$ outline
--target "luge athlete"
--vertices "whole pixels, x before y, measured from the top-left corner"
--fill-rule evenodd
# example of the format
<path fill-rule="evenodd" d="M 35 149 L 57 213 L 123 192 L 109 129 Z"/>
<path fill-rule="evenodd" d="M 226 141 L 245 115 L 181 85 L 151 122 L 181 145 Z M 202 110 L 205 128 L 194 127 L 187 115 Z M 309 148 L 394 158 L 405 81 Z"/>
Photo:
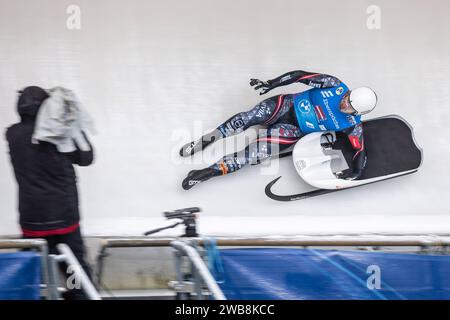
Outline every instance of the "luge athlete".
<path fill-rule="evenodd" d="M 353 159 L 353 169 L 342 172 L 338 178 L 354 180 L 360 177 L 365 167 L 367 156 L 364 147 L 363 129 L 361 121 L 361 116 L 370 112 L 376 107 L 377 97 L 374 91 L 367 87 L 361 87 L 351 90 L 339 79 L 330 75 L 303 71 L 291 71 L 271 80 L 263 81 L 256 79 L 251 79 L 250 84 L 256 90 L 261 89 L 260 94 L 265 94 L 275 88 L 297 82 L 313 87 L 306 91 L 294 94 L 283 94 L 271 97 L 261 102 L 249 111 L 236 114 L 211 132 L 206 134 L 199 139 L 184 145 L 179 154 L 184 157 L 190 156 L 206 147 L 217 140 L 240 133 L 252 126 L 263 125 L 267 128 L 258 135 L 257 139 L 240 152 L 227 155 L 213 165 L 203 169 L 191 171 L 183 181 L 182 186 L 186 191 L 199 183 L 214 177 L 232 173 L 249 164 L 258 164 L 263 160 L 287 149 L 296 143 L 300 138 L 309 133 L 321 131 L 338 131 L 346 133 L 355 151 Z"/>

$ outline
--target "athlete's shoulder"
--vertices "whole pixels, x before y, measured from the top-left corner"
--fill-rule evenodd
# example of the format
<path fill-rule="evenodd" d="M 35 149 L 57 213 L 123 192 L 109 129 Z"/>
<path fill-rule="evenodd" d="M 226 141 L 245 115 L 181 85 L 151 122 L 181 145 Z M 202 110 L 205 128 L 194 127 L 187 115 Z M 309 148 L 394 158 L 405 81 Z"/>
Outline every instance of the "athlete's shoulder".
<path fill-rule="evenodd" d="M 339 82 L 341 83 L 333 88 L 336 88 L 336 90 L 341 90 L 343 94 L 344 93 L 346 92 L 349 91 L 349 87 L 343 82 Z"/>
<path fill-rule="evenodd" d="M 335 87 L 340 86 L 348 87 L 345 82 L 344 82 L 340 80 L 339 81 L 336 85 L 337 86 Z"/>
<path fill-rule="evenodd" d="M 345 85 L 334 86 L 336 87 L 319 88 L 315 88 L 308 90 L 312 96 L 317 96 L 323 98 L 334 98 L 334 97 L 338 98 L 342 96 L 349 90 L 347 86 L 344 84 Z"/>
<path fill-rule="evenodd" d="M 344 82 L 342 82 L 339 78 L 331 76 L 330 75 L 327 79 L 327 80 L 324 87 L 326 87 L 333 88 L 338 87 L 342 85 L 346 86 Z"/>

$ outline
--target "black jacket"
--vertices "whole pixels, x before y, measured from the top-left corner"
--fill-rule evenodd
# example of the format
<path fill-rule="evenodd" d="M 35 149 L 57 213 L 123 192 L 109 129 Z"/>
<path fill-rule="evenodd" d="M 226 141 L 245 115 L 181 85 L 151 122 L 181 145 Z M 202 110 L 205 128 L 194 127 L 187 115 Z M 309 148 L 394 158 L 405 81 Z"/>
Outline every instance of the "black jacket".
<path fill-rule="evenodd" d="M 22 116 L 22 121 L 7 129 L 6 136 L 9 146 L 11 160 L 19 188 L 19 202 L 20 224 L 23 229 L 38 231 L 43 231 L 63 229 L 78 223 L 80 218 L 78 204 L 78 195 L 76 183 L 76 176 L 73 165 L 88 166 L 93 162 L 93 151 L 86 152 L 79 150 L 69 153 L 59 153 L 55 145 L 45 142 L 33 145 L 31 141 L 35 123 L 35 117 Z"/>

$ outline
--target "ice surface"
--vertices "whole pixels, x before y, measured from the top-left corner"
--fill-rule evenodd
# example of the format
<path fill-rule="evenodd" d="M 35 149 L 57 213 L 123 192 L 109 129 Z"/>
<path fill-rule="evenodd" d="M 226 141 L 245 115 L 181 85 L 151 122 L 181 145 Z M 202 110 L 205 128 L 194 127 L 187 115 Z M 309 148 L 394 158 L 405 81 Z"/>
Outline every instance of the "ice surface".
<path fill-rule="evenodd" d="M 17 120 L 14 108 L 17 90 L 28 85 L 54 86 L 61 85 L 74 89 L 95 118 L 99 134 L 92 138 L 96 148 L 97 159 L 94 166 L 78 170 L 84 233 L 91 235 L 136 235 L 165 223 L 160 211 L 198 205 L 202 208 L 200 230 L 206 234 L 229 235 L 358 234 L 365 233 L 404 234 L 449 234 L 450 228 L 448 164 L 450 160 L 449 137 L 450 103 L 450 22 L 447 16 L 450 9 L 450 1 L 434 0 L 432 6 L 424 1 L 376 1 L 381 10 L 381 30 L 369 30 L 366 26 L 368 1 L 283 1 L 253 0 L 227 2 L 218 0 L 162 1 L 77 1 L 81 8 L 81 30 L 68 30 L 66 8 L 73 2 L 57 0 L 0 0 L 0 127 L 4 128 Z M 264 195 L 264 186 L 276 176 L 284 176 L 273 189 L 278 193 L 294 193 L 308 188 L 298 178 L 289 159 L 280 160 L 280 169 L 267 175 L 268 168 L 250 167 L 232 175 L 210 181 L 185 192 L 180 185 L 187 171 L 210 164 L 222 154 L 225 143 L 219 143 L 204 154 L 187 161 L 177 158 L 177 152 L 181 145 L 236 113 L 250 108 L 262 98 L 247 85 L 251 77 L 269 79 L 296 68 L 333 74 L 352 86 L 369 85 L 377 91 L 380 101 L 371 117 L 398 113 L 414 126 L 417 140 L 424 150 L 424 163 L 419 173 L 314 199 L 290 203 L 273 202 Z M 0 138 L 0 234 L 18 234 L 16 188 L 9 162 L 6 143 Z M 298 84 L 274 90 L 272 94 L 297 92 L 307 88 Z M 237 143 L 243 145 L 244 135 Z"/>

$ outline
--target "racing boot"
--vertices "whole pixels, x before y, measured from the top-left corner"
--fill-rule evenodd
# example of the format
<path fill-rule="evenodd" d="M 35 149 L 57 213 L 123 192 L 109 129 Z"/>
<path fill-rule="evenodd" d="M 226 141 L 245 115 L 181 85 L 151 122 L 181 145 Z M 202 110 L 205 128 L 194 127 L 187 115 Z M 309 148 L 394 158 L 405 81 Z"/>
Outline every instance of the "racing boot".
<path fill-rule="evenodd" d="M 222 133 L 217 129 L 215 129 L 215 130 L 203 136 L 199 139 L 186 144 L 181 148 L 179 153 L 181 157 L 186 157 L 191 156 L 195 153 L 204 149 L 209 145 L 223 137 Z"/>
<path fill-rule="evenodd" d="M 199 170 L 194 170 L 189 172 L 186 178 L 182 181 L 182 186 L 184 190 L 188 190 L 190 189 L 197 184 L 208 180 L 211 178 L 222 175 L 222 171 L 210 167 Z"/>

